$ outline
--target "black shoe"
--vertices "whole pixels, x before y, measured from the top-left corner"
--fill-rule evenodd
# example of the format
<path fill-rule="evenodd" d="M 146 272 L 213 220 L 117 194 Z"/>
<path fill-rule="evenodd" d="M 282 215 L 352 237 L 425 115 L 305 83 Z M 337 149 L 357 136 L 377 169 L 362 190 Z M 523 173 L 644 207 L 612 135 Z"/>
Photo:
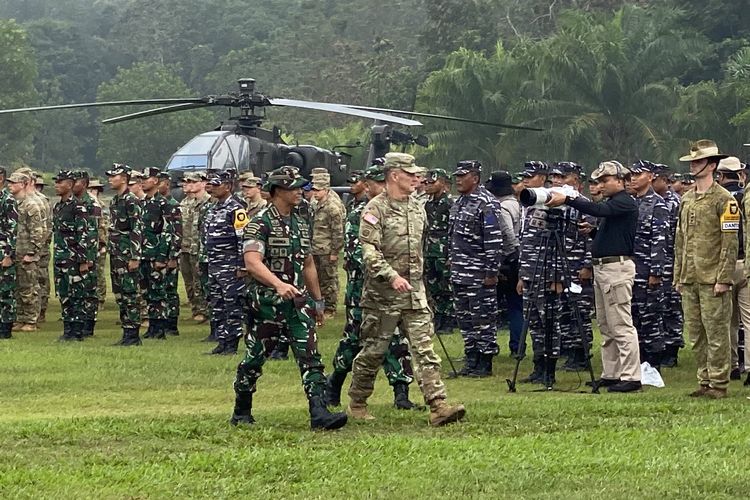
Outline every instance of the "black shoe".
<path fill-rule="evenodd" d="M 219 339 L 217 344 L 214 348 L 214 349 L 209 352 L 204 354 L 211 355 L 220 355 L 224 353 L 226 341 L 223 339 Z"/>
<path fill-rule="evenodd" d="M 165 322 L 166 326 L 165 327 L 165 331 L 166 335 L 175 336 L 179 336 L 180 334 L 178 328 L 178 318 L 168 318 Z"/>
<path fill-rule="evenodd" d="M 544 365 L 544 371 L 543 375 L 542 380 L 543 385 L 549 390 L 551 390 L 556 380 L 555 377 L 555 372 L 556 368 L 557 358 L 546 358 Z"/>
<path fill-rule="evenodd" d="M 477 368 L 478 362 L 479 364 L 480 355 L 478 351 L 465 351 L 465 362 L 464 366 L 458 373 L 459 376 L 470 376 Z"/>
<path fill-rule="evenodd" d="M 156 337 L 155 336 L 155 327 L 158 320 L 156 320 L 148 319 L 149 325 L 146 331 L 143 336 L 144 339 L 148 339 Z"/>
<path fill-rule="evenodd" d="M 127 328 L 123 330 L 123 337 L 119 342 L 113 345 L 120 346 L 138 346 L 143 344 L 139 335 L 139 328 Z"/>
<path fill-rule="evenodd" d="M 740 368 L 735 368 L 731 370 L 730 375 L 730 380 L 741 380 L 741 373 L 739 369 Z"/>
<path fill-rule="evenodd" d="M 596 380 L 592 383 L 590 380 L 584 384 L 590 387 L 593 387 L 594 383 L 598 387 L 608 387 L 613 386 L 621 382 L 619 379 L 610 379 L 603 378 Z"/>
<path fill-rule="evenodd" d="M 675 345 L 669 345 L 665 347 L 664 353 L 661 360 L 661 366 L 671 368 L 677 366 L 678 360 L 679 346 Z"/>
<path fill-rule="evenodd" d="M 325 396 L 325 401 L 327 406 L 340 406 L 341 391 L 347 375 L 347 373 L 334 370 L 327 378 L 327 384 Z"/>
<path fill-rule="evenodd" d="M 480 354 L 478 362 L 474 370 L 470 371 L 468 377 L 479 378 L 484 378 L 492 376 L 492 370 L 493 354 Z"/>
<path fill-rule="evenodd" d="M 642 389 L 642 385 L 640 381 L 621 381 L 617 383 L 608 387 L 607 392 L 623 393 L 632 392 L 637 392 Z"/>
<path fill-rule="evenodd" d="M 150 324 L 156 323 L 154 326 L 153 334 L 153 338 L 160 340 L 166 340 L 166 331 L 168 327 L 168 320 L 162 319 L 157 320 L 151 320 Z"/>
<path fill-rule="evenodd" d="M 347 415 L 343 412 L 331 413 L 327 408 L 324 400 L 322 396 L 312 396 L 309 401 L 309 407 L 311 427 L 314 430 L 318 429 L 325 430 L 334 430 L 343 427 L 347 422 Z"/>
<path fill-rule="evenodd" d="M 93 320 L 86 320 L 83 322 L 82 333 L 82 337 L 86 338 L 87 337 L 93 337 L 94 335 L 94 331 L 95 321 Z"/>
<path fill-rule="evenodd" d="M 543 356 L 539 356 L 535 355 L 533 359 L 534 368 L 531 374 L 525 378 L 519 381 L 522 383 L 533 383 L 535 384 L 543 382 L 544 370 L 543 364 L 544 360 Z"/>
<path fill-rule="evenodd" d="M 11 339 L 12 337 L 12 323 L 0 323 L 0 339 Z"/>
<path fill-rule="evenodd" d="M 394 405 L 396 409 L 403 410 L 409 410 L 418 409 L 418 405 L 415 404 L 409 400 L 409 391 L 408 384 L 401 382 L 402 383 L 397 383 L 393 386 L 394 398 Z"/>
<path fill-rule="evenodd" d="M 73 326 L 72 322 L 68 321 L 63 321 L 63 333 L 58 339 L 59 342 L 69 342 L 78 340 L 73 330 Z"/>
<path fill-rule="evenodd" d="M 448 335 L 454 333 L 454 327 L 455 321 L 451 318 L 447 316 L 441 315 L 440 318 L 440 322 L 438 327 L 436 327 L 436 332 L 443 335 Z"/>
<path fill-rule="evenodd" d="M 743 384 L 745 386 L 750 386 L 750 370 L 747 375 L 747 377 Z"/>
<path fill-rule="evenodd" d="M 227 340 L 224 344 L 224 348 L 222 352 L 218 353 L 220 355 L 229 355 L 227 356 L 236 355 L 240 338 L 241 337 L 235 337 Z"/>
<path fill-rule="evenodd" d="M 251 426 L 256 423 L 251 413 L 252 407 L 252 393 L 248 394 L 236 394 L 235 405 L 232 416 L 229 423 L 234 426 Z"/>

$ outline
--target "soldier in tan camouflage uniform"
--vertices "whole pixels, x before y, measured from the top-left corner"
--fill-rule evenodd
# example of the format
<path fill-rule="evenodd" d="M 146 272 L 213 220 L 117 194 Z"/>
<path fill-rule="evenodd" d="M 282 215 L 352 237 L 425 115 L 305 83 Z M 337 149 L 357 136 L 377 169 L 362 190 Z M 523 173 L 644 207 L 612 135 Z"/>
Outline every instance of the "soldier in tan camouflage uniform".
<path fill-rule="evenodd" d="M 42 176 L 36 172 L 32 172 L 35 182 L 34 194 L 38 195 L 38 199 L 43 205 L 46 212 L 46 219 L 48 224 L 45 243 L 42 248 L 40 255 L 39 272 L 38 276 L 40 288 L 40 313 L 37 323 L 40 324 L 46 322 L 46 313 L 50 292 L 50 277 L 49 268 L 51 255 L 50 251 L 52 236 L 52 206 L 48 197 L 44 194 L 43 189 L 46 184 Z"/>
<path fill-rule="evenodd" d="M 268 203 L 261 195 L 261 179 L 248 172 L 241 175 L 240 178 L 240 184 L 243 195 L 243 200 L 246 205 L 246 209 L 249 219 L 251 219 L 262 209 L 266 207 Z"/>
<path fill-rule="evenodd" d="M 29 195 L 28 190 L 29 185 L 34 188 L 30 176 L 15 171 L 8 179 L 9 189 L 18 202 L 18 235 L 16 252 L 17 258 L 21 264 L 17 269 L 18 282 L 17 293 L 18 306 L 15 330 L 26 331 L 35 331 L 40 310 L 38 269 L 40 256 L 46 235 L 46 217 L 43 205 L 33 196 Z"/>
<path fill-rule="evenodd" d="M 351 399 L 347 412 L 355 419 L 368 420 L 374 419 L 367 409 L 367 400 L 373 391 L 376 374 L 380 368 L 396 327 L 410 340 L 415 374 L 426 403 L 430 406 L 430 425 L 439 426 L 460 420 L 466 414 L 463 405 L 448 406 L 446 391 L 440 375 L 440 358 L 434 351 L 432 339 L 434 332 L 432 314 L 428 306 L 423 277 L 423 235 L 426 223 L 426 215 L 423 207 L 411 196 L 420 180 L 418 176 L 424 170 L 414 164 L 413 156 L 401 153 L 387 153 L 386 158 L 386 191 L 373 198 L 366 206 L 361 219 L 360 236 L 365 267 L 365 282 L 360 304 L 363 309 L 361 332 L 362 348 L 353 363 L 353 372 L 349 395 Z"/>
<path fill-rule="evenodd" d="M 88 192 L 93 199 L 95 205 L 101 209 L 101 215 L 98 222 L 98 229 L 99 247 L 96 266 L 97 271 L 97 295 L 99 303 L 99 309 L 103 308 L 105 302 L 107 285 L 106 284 L 106 263 L 107 249 L 108 233 L 110 221 L 109 214 L 109 207 L 104 205 L 100 200 L 100 196 L 103 191 L 103 185 L 98 179 L 94 178 L 89 181 Z"/>
<path fill-rule="evenodd" d="M 338 195 L 330 189 L 330 175 L 326 172 L 314 172 L 312 176 L 312 189 L 314 200 L 314 212 L 312 246 L 312 252 L 319 279 L 322 294 L 326 303 L 325 313 L 328 320 L 335 315 L 338 298 L 338 259 L 344 245 L 344 230 L 345 208 Z"/>
<path fill-rule="evenodd" d="M 199 229 L 199 215 L 205 204 L 210 199 L 210 195 L 206 192 L 204 178 L 200 172 L 191 172 L 185 174 L 183 178 L 183 192 L 187 195 L 180 203 L 182 218 L 182 229 L 183 233 L 181 243 L 182 249 L 180 255 L 180 266 L 187 295 L 191 308 L 193 320 L 203 324 L 207 319 L 207 305 L 199 278 L 198 262 L 200 238 Z"/>

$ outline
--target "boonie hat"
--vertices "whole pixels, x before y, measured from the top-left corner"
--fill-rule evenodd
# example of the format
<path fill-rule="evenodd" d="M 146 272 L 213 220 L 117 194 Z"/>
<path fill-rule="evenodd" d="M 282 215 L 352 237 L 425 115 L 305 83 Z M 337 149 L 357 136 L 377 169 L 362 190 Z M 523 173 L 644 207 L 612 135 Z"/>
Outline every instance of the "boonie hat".
<path fill-rule="evenodd" d="M 731 172 L 738 172 L 743 170 L 743 166 L 738 157 L 730 156 L 720 160 L 716 171 Z"/>
<path fill-rule="evenodd" d="M 692 144 L 688 155 L 679 158 L 679 161 L 688 162 L 713 157 L 721 159 L 729 157 L 727 155 L 721 154 L 717 145 L 714 141 L 706 139 L 701 139 Z"/>

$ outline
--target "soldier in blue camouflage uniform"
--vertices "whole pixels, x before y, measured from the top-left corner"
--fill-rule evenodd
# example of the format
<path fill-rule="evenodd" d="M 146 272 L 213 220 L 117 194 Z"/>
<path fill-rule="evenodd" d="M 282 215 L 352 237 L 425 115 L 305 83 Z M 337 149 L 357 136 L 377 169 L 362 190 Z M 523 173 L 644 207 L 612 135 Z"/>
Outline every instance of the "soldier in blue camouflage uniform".
<path fill-rule="evenodd" d="M 586 354 L 590 349 L 593 338 L 591 315 L 593 308 L 593 267 L 591 259 L 591 239 L 579 231 L 579 224 L 586 220 L 586 216 L 572 207 L 565 206 L 560 208 L 565 212 L 562 224 L 563 241 L 567 258 L 567 269 L 563 270 L 570 272 L 564 276 L 566 287 L 560 297 L 560 310 L 557 315 L 561 338 L 561 353 L 568 356 L 563 368 L 569 372 L 588 369 Z M 585 175 L 581 166 L 573 162 L 556 162 L 549 173 L 553 187 L 570 186 L 580 193 L 582 189 L 582 180 Z M 573 288 L 580 287 L 581 293 L 571 292 L 571 284 Z M 584 338 L 587 345 L 583 346 Z"/>
<path fill-rule="evenodd" d="M 102 216 L 102 209 L 94 200 L 92 196 L 88 193 L 89 175 L 87 171 L 74 171 L 73 175 L 75 179 L 73 187 L 73 194 L 76 198 L 86 209 L 86 216 L 87 238 L 97 240 L 96 248 L 89 247 L 88 260 L 93 263 L 89 271 L 84 276 L 86 282 L 82 285 L 85 292 L 83 300 L 83 337 L 93 336 L 98 312 L 98 297 L 97 290 L 99 269 L 97 265 L 99 254 L 99 223 Z"/>
<path fill-rule="evenodd" d="M 651 185 L 653 178 L 653 163 L 640 159 L 631 168 L 632 175 L 627 191 L 636 198 L 639 208 L 638 225 L 636 230 L 634 251 L 636 268 L 631 307 L 633 322 L 638 334 L 641 362 L 647 362 L 659 370 L 665 347 L 665 337 L 663 327 L 664 290 L 663 281 L 667 249 L 666 244 L 669 214 L 665 201 L 653 189 Z"/>
<path fill-rule="evenodd" d="M 451 208 L 449 232 L 450 242 L 449 256 L 455 309 L 459 327 L 463 338 L 466 363 L 460 375 L 483 377 L 492 376 L 492 359 L 499 351 L 496 336 L 497 298 L 496 289 L 500 268 L 506 255 L 503 245 L 504 224 L 499 203 L 496 199 L 481 183 L 482 166 L 478 161 L 471 160 L 459 162 L 454 173 L 457 189 L 461 195 Z M 512 233 L 512 228 L 504 228 Z"/>
<path fill-rule="evenodd" d="M 182 216 L 179 202 L 171 194 L 170 175 L 162 171 L 159 175 L 159 192 L 167 201 L 167 207 L 165 218 L 172 238 L 168 256 L 165 285 L 166 296 L 167 316 L 165 327 L 165 334 L 179 336 L 178 323 L 180 308 L 180 300 L 178 291 L 179 275 L 179 260 L 182 247 Z"/>
<path fill-rule="evenodd" d="M 360 303 L 364 282 L 364 265 L 361 245 L 359 239 L 360 221 L 363 211 L 369 200 L 382 192 L 385 186 L 385 175 L 382 165 L 373 165 L 362 178 L 349 177 L 353 195 L 345 222 L 344 247 L 344 268 L 347 274 L 347 283 L 345 295 L 346 321 L 343 335 L 333 359 L 333 370 L 328 379 L 326 401 L 329 406 L 340 406 L 341 389 L 348 373 L 352 372 L 352 362 L 361 349 L 360 338 L 362 319 L 362 310 Z M 394 404 L 397 409 L 413 409 L 417 406 L 410 401 L 408 387 L 413 379 L 408 341 L 402 336 L 395 332 L 383 362 L 383 370 L 394 392 Z"/>
<path fill-rule="evenodd" d="M 16 317 L 16 303 L 15 299 L 16 273 L 15 255 L 18 220 L 18 213 L 16 200 L 9 192 L 4 186 L 0 193 L 0 254 L 3 258 L 0 262 L 0 339 L 12 339 L 12 327 Z M 0 167 L 0 185 L 5 185 L 6 171 L 5 167 Z"/>
<path fill-rule="evenodd" d="M 424 277 L 430 303 L 434 315 L 435 329 L 437 333 L 451 333 L 455 324 L 455 315 L 450 278 L 451 272 L 448 264 L 449 234 L 449 226 L 450 212 L 454 202 L 449 193 L 450 189 L 450 179 L 447 172 L 443 169 L 432 169 L 427 172 L 423 181 L 425 192 L 429 197 L 425 205 L 427 221 L 424 256 L 425 264 Z"/>
<path fill-rule="evenodd" d="M 210 171 L 208 175 L 208 184 L 216 201 L 206 214 L 202 236 L 207 257 L 208 291 L 207 297 L 211 306 L 211 318 L 218 344 L 210 353 L 214 355 L 231 355 L 236 354 L 239 341 L 243 333 L 242 329 L 245 318 L 245 306 L 246 274 L 242 256 L 242 233 L 249 220 L 245 207 L 233 194 L 235 179 L 233 171 Z"/>
<path fill-rule="evenodd" d="M 86 300 L 93 287 L 95 299 L 96 279 L 94 274 L 93 280 L 89 277 L 95 264 L 96 254 L 98 250 L 98 239 L 92 234 L 88 223 L 89 215 L 85 207 L 73 194 L 74 174 L 70 171 L 60 171 L 55 178 L 55 192 L 61 197 L 53 211 L 53 235 L 54 247 L 53 256 L 55 291 L 61 303 L 61 313 L 63 320 L 63 334 L 60 341 L 84 340 L 85 323 L 88 319 Z M 96 309 L 96 301 L 94 301 L 94 312 Z"/>
<path fill-rule="evenodd" d="M 667 207 L 668 215 L 668 227 L 665 244 L 666 252 L 663 274 L 664 302 L 662 318 L 662 325 L 665 337 L 665 348 L 662 360 L 662 367 L 677 367 L 679 350 L 684 347 L 682 306 L 680 294 L 671 286 L 674 272 L 674 248 L 675 234 L 677 227 L 680 202 L 680 196 L 672 190 L 669 166 L 661 164 L 655 164 L 652 168 L 654 178 L 652 185 L 657 194 L 663 198 Z"/>
<path fill-rule="evenodd" d="M 325 403 L 326 379 L 321 358 L 317 348 L 315 321 L 323 323 L 325 305 L 323 301 L 311 252 L 311 231 L 307 220 L 299 215 L 295 209 L 302 197 L 301 187 L 307 182 L 294 167 L 285 166 L 271 172 L 269 178 L 271 201 L 268 207 L 257 214 L 246 227 L 243 247 L 245 264 L 253 279 L 252 305 L 253 317 L 246 339 L 247 352 L 238 367 L 234 387 L 236 397 L 234 410 L 230 423 L 234 425 L 252 425 L 255 421 L 252 415 L 252 397 L 265 360 L 265 353 L 270 351 L 281 333 L 291 338 L 292 350 L 299 366 L 303 387 L 308 399 L 312 429 L 336 429 L 346 424 L 347 416 L 343 413 L 330 414 Z"/>

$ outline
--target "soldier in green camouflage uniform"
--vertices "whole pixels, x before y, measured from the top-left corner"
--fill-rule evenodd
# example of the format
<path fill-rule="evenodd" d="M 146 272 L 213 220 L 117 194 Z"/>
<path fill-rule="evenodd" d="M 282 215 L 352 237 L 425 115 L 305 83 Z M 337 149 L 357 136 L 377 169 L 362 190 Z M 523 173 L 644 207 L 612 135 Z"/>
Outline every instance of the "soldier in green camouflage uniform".
<path fill-rule="evenodd" d="M 179 275 L 179 260 L 182 247 L 182 217 L 180 209 L 180 204 L 171 194 L 170 177 L 168 173 L 162 172 L 159 176 L 159 191 L 167 201 L 167 210 L 165 216 L 169 231 L 172 236 L 169 253 L 165 284 L 167 312 L 167 322 L 165 326 L 166 334 L 179 336 L 178 325 L 180 306 L 180 300 L 178 291 Z"/>
<path fill-rule="evenodd" d="M 364 176 L 350 178 L 352 201 L 345 223 L 344 268 L 347 274 L 347 282 L 345 295 L 346 321 L 343 335 L 333 359 L 333 370 L 328 379 L 327 402 L 328 406 L 339 406 L 342 387 L 347 375 L 352 369 L 352 363 L 360 348 L 360 338 L 362 318 L 362 310 L 360 303 L 364 281 L 364 265 L 362 259 L 362 250 L 359 240 L 360 219 L 369 197 L 377 196 L 384 188 L 384 174 L 382 166 L 376 165 L 370 168 Z M 408 343 L 403 336 L 395 332 L 383 361 L 383 369 L 394 392 L 394 404 L 396 408 L 405 410 L 417 408 L 408 398 L 408 386 L 413 379 Z M 365 181 L 370 188 L 366 188 Z"/>
<path fill-rule="evenodd" d="M 139 333 L 141 318 L 138 301 L 139 291 L 138 285 L 140 278 L 139 271 L 141 256 L 142 236 L 143 226 L 141 205 L 138 199 L 128 188 L 132 170 L 127 165 L 115 163 L 110 170 L 106 172 L 110 186 L 116 193 L 110 203 L 110 221 L 108 245 L 108 252 L 110 256 L 110 273 L 112 288 L 119 310 L 119 316 L 123 331 L 122 339 L 115 345 L 128 346 L 141 344 Z"/>
<path fill-rule="evenodd" d="M 99 305 L 99 309 L 103 308 L 106 297 L 106 258 L 107 252 L 106 250 L 108 238 L 109 220 L 109 209 L 103 205 L 99 198 L 103 190 L 103 186 L 98 179 L 91 179 L 89 183 L 88 192 L 93 199 L 95 205 L 101 211 L 101 215 L 98 226 L 99 248 L 97 259 L 97 296 Z"/>
<path fill-rule="evenodd" d="M 246 337 L 247 352 L 238 367 L 234 386 L 236 397 L 234 410 L 231 421 L 233 425 L 255 423 L 251 414 L 253 394 L 265 360 L 265 352 L 270 351 L 268 344 L 274 344 L 280 333 L 288 334 L 300 370 L 303 386 L 309 402 L 311 425 L 313 429 L 335 429 L 344 426 L 348 417 L 343 413 L 331 414 L 326 407 L 324 397 L 326 382 L 323 365 L 317 346 L 315 319 L 322 323 L 325 305 L 321 297 L 316 271 L 310 251 L 311 235 L 307 221 L 296 213 L 294 208 L 302 197 L 301 188 L 306 182 L 295 167 L 282 167 L 269 174 L 271 205 L 262 211 L 246 226 L 243 247 L 245 264 L 253 279 L 252 309 L 253 317 L 251 327 Z"/>
<path fill-rule="evenodd" d="M 60 341 L 83 340 L 87 330 L 90 311 L 88 305 L 92 287 L 95 291 L 96 277 L 93 273 L 98 245 L 98 238 L 91 228 L 91 220 L 86 206 L 73 195 L 73 187 L 76 177 L 72 171 L 60 171 L 55 178 L 55 190 L 61 199 L 55 206 L 53 212 L 53 239 L 54 243 L 53 266 L 55 285 L 55 292 L 61 302 L 61 313 L 63 320 L 63 332 Z M 94 313 L 97 306 L 94 301 Z"/>
<path fill-rule="evenodd" d="M 40 307 L 40 311 L 37 323 L 40 324 L 46 322 L 46 312 L 48 304 L 50 292 L 50 280 L 49 276 L 50 252 L 52 233 L 51 227 L 52 221 L 52 207 L 48 197 L 44 194 L 43 189 L 46 184 L 42 176 L 34 171 L 35 186 L 36 194 L 45 209 L 47 225 L 46 232 L 47 237 L 44 244 L 41 249 L 38 271 L 38 275 L 40 290 L 39 297 Z"/>
<path fill-rule="evenodd" d="M 84 206 L 86 213 L 87 241 L 96 243 L 88 246 L 88 261 L 92 263 L 88 272 L 83 276 L 84 280 L 83 284 L 84 296 L 82 300 L 83 336 L 88 337 L 93 336 L 98 312 L 98 302 L 97 286 L 100 270 L 97 266 L 99 251 L 99 229 L 102 217 L 101 208 L 87 191 L 89 183 L 89 174 L 84 171 L 74 171 L 73 175 L 75 179 L 73 187 L 73 194 L 80 203 Z"/>
<path fill-rule="evenodd" d="M 203 243 L 205 235 L 205 223 L 207 215 L 214 206 L 216 202 L 216 198 L 212 196 L 212 186 L 206 185 L 206 191 L 209 196 L 209 198 L 201 207 L 198 213 L 198 282 L 204 298 L 209 297 L 208 258 L 208 253 L 206 247 Z M 207 303 L 206 309 L 210 327 L 210 332 L 208 336 L 202 340 L 205 342 L 213 342 L 217 341 L 217 325 L 212 313 L 210 304 Z M 201 181 L 207 181 L 205 174 L 201 173 Z"/>
<path fill-rule="evenodd" d="M 443 169 L 433 169 L 428 171 L 423 182 L 425 186 L 425 192 L 429 198 L 425 204 L 425 209 L 427 217 L 427 225 L 424 254 L 425 262 L 425 282 L 431 307 L 434 314 L 435 329 L 439 333 L 451 333 L 455 324 L 455 316 L 450 279 L 450 268 L 448 264 L 449 234 L 449 222 L 450 210 L 454 203 L 449 193 L 450 187 L 450 179 L 447 172 Z"/>
<path fill-rule="evenodd" d="M 18 219 L 17 203 L 15 199 L 10 193 L 6 187 L 0 190 L 0 255 L 2 259 L 0 263 L 0 339 L 10 339 L 12 335 L 12 327 L 16 317 L 16 303 L 15 299 L 16 277 L 16 266 L 15 262 L 16 256 L 16 246 Z M 6 169 L 0 166 L 0 185 L 5 185 Z"/>

